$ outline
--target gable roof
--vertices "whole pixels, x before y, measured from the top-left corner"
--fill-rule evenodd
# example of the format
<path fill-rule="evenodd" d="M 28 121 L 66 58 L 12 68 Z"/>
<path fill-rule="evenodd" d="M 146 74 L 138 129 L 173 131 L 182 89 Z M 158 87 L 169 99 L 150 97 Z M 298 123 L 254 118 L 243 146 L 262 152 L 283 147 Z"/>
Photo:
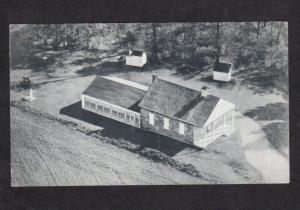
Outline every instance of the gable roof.
<path fill-rule="evenodd" d="M 141 100 L 144 95 L 145 95 L 146 91 L 128 84 L 107 78 L 101 77 L 102 76 L 97 76 L 93 81 L 87 88 L 83 93 L 85 95 L 116 105 L 124 108 L 128 108 L 132 107 Z"/>
<path fill-rule="evenodd" d="M 159 113 L 183 120 L 202 127 L 205 123 L 214 108 L 219 100 L 219 98 L 211 95 L 204 97 L 201 94 L 201 92 L 157 78 L 153 83 L 143 98 L 139 105 L 144 108 L 152 110 Z"/>
<path fill-rule="evenodd" d="M 232 65 L 233 64 L 222 62 L 217 62 L 214 64 L 213 71 L 221 72 L 226 73 L 228 73 L 229 72 Z"/>
<path fill-rule="evenodd" d="M 143 53 L 143 51 L 137 50 L 132 50 L 132 54 L 130 55 L 134 56 L 138 56 L 141 57 Z"/>

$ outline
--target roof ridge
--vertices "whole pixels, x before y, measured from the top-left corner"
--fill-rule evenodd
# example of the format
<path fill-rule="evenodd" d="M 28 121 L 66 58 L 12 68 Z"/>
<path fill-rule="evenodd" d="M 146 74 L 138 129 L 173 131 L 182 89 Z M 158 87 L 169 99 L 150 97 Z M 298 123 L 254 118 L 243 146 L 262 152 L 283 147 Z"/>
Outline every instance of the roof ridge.
<path fill-rule="evenodd" d="M 183 116 L 189 111 L 202 101 L 204 98 L 200 93 L 199 95 L 188 103 L 183 106 L 181 110 L 177 112 L 174 116 L 179 118 Z"/>
<path fill-rule="evenodd" d="M 183 85 L 177 84 L 168 80 L 162 79 L 161 78 L 157 78 L 156 80 L 160 80 L 166 82 L 167 82 L 173 85 L 185 88 L 193 91 L 201 93 L 201 91 L 199 90 L 194 89 L 189 87 L 187 87 Z"/>
<path fill-rule="evenodd" d="M 117 77 L 104 76 L 100 76 L 102 77 L 111 81 L 112 81 L 123 84 L 129 86 L 139 89 L 146 91 L 150 88 L 149 87 L 139 83 L 129 80 Z"/>

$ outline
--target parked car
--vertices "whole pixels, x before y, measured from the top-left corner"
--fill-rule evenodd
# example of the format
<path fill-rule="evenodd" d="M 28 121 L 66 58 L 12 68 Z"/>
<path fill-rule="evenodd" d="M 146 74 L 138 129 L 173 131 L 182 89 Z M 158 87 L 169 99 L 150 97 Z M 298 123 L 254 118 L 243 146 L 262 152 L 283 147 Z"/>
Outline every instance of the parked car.
<path fill-rule="evenodd" d="M 25 88 L 30 88 L 32 84 L 32 83 L 29 77 L 23 77 L 23 78 L 20 82 L 20 87 Z"/>

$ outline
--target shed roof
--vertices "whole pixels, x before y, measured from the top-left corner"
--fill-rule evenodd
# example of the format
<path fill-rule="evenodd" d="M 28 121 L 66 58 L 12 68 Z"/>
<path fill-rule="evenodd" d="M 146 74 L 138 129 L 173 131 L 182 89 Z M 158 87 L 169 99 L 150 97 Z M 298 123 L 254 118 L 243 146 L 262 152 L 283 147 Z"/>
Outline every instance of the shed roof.
<path fill-rule="evenodd" d="M 214 64 L 213 71 L 214 71 L 226 73 L 229 73 L 230 69 L 232 65 L 233 64 L 222 62 L 217 62 Z"/>
<path fill-rule="evenodd" d="M 183 120 L 202 127 L 205 123 L 219 100 L 219 98 L 211 95 L 204 97 L 202 96 L 200 91 L 195 90 L 160 79 L 155 79 L 155 80 L 143 98 L 139 105 L 140 106 L 154 111 L 163 114 Z"/>
<path fill-rule="evenodd" d="M 137 88 L 127 84 L 99 76 L 97 76 L 93 81 L 87 88 L 83 93 L 85 95 L 116 105 L 124 108 L 128 108 L 132 107 L 141 100 L 144 95 L 145 95 L 146 91 L 139 88 Z"/>

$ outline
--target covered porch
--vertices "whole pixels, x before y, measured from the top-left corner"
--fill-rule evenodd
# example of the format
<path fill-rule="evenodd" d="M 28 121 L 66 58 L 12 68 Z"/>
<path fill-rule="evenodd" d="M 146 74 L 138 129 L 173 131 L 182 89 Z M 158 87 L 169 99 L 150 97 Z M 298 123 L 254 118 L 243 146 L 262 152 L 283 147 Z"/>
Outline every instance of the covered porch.
<path fill-rule="evenodd" d="M 227 132 L 234 128 L 234 106 L 233 108 L 226 112 L 222 114 L 217 118 L 208 124 L 204 127 L 203 128 L 195 129 L 195 133 L 199 132 L 197 136 L 197 134 L 195 135 L 194 144 L 197 146 L 204 148 L 209 144 L 213 142 L 214 140 L 223 135 Z"/>

